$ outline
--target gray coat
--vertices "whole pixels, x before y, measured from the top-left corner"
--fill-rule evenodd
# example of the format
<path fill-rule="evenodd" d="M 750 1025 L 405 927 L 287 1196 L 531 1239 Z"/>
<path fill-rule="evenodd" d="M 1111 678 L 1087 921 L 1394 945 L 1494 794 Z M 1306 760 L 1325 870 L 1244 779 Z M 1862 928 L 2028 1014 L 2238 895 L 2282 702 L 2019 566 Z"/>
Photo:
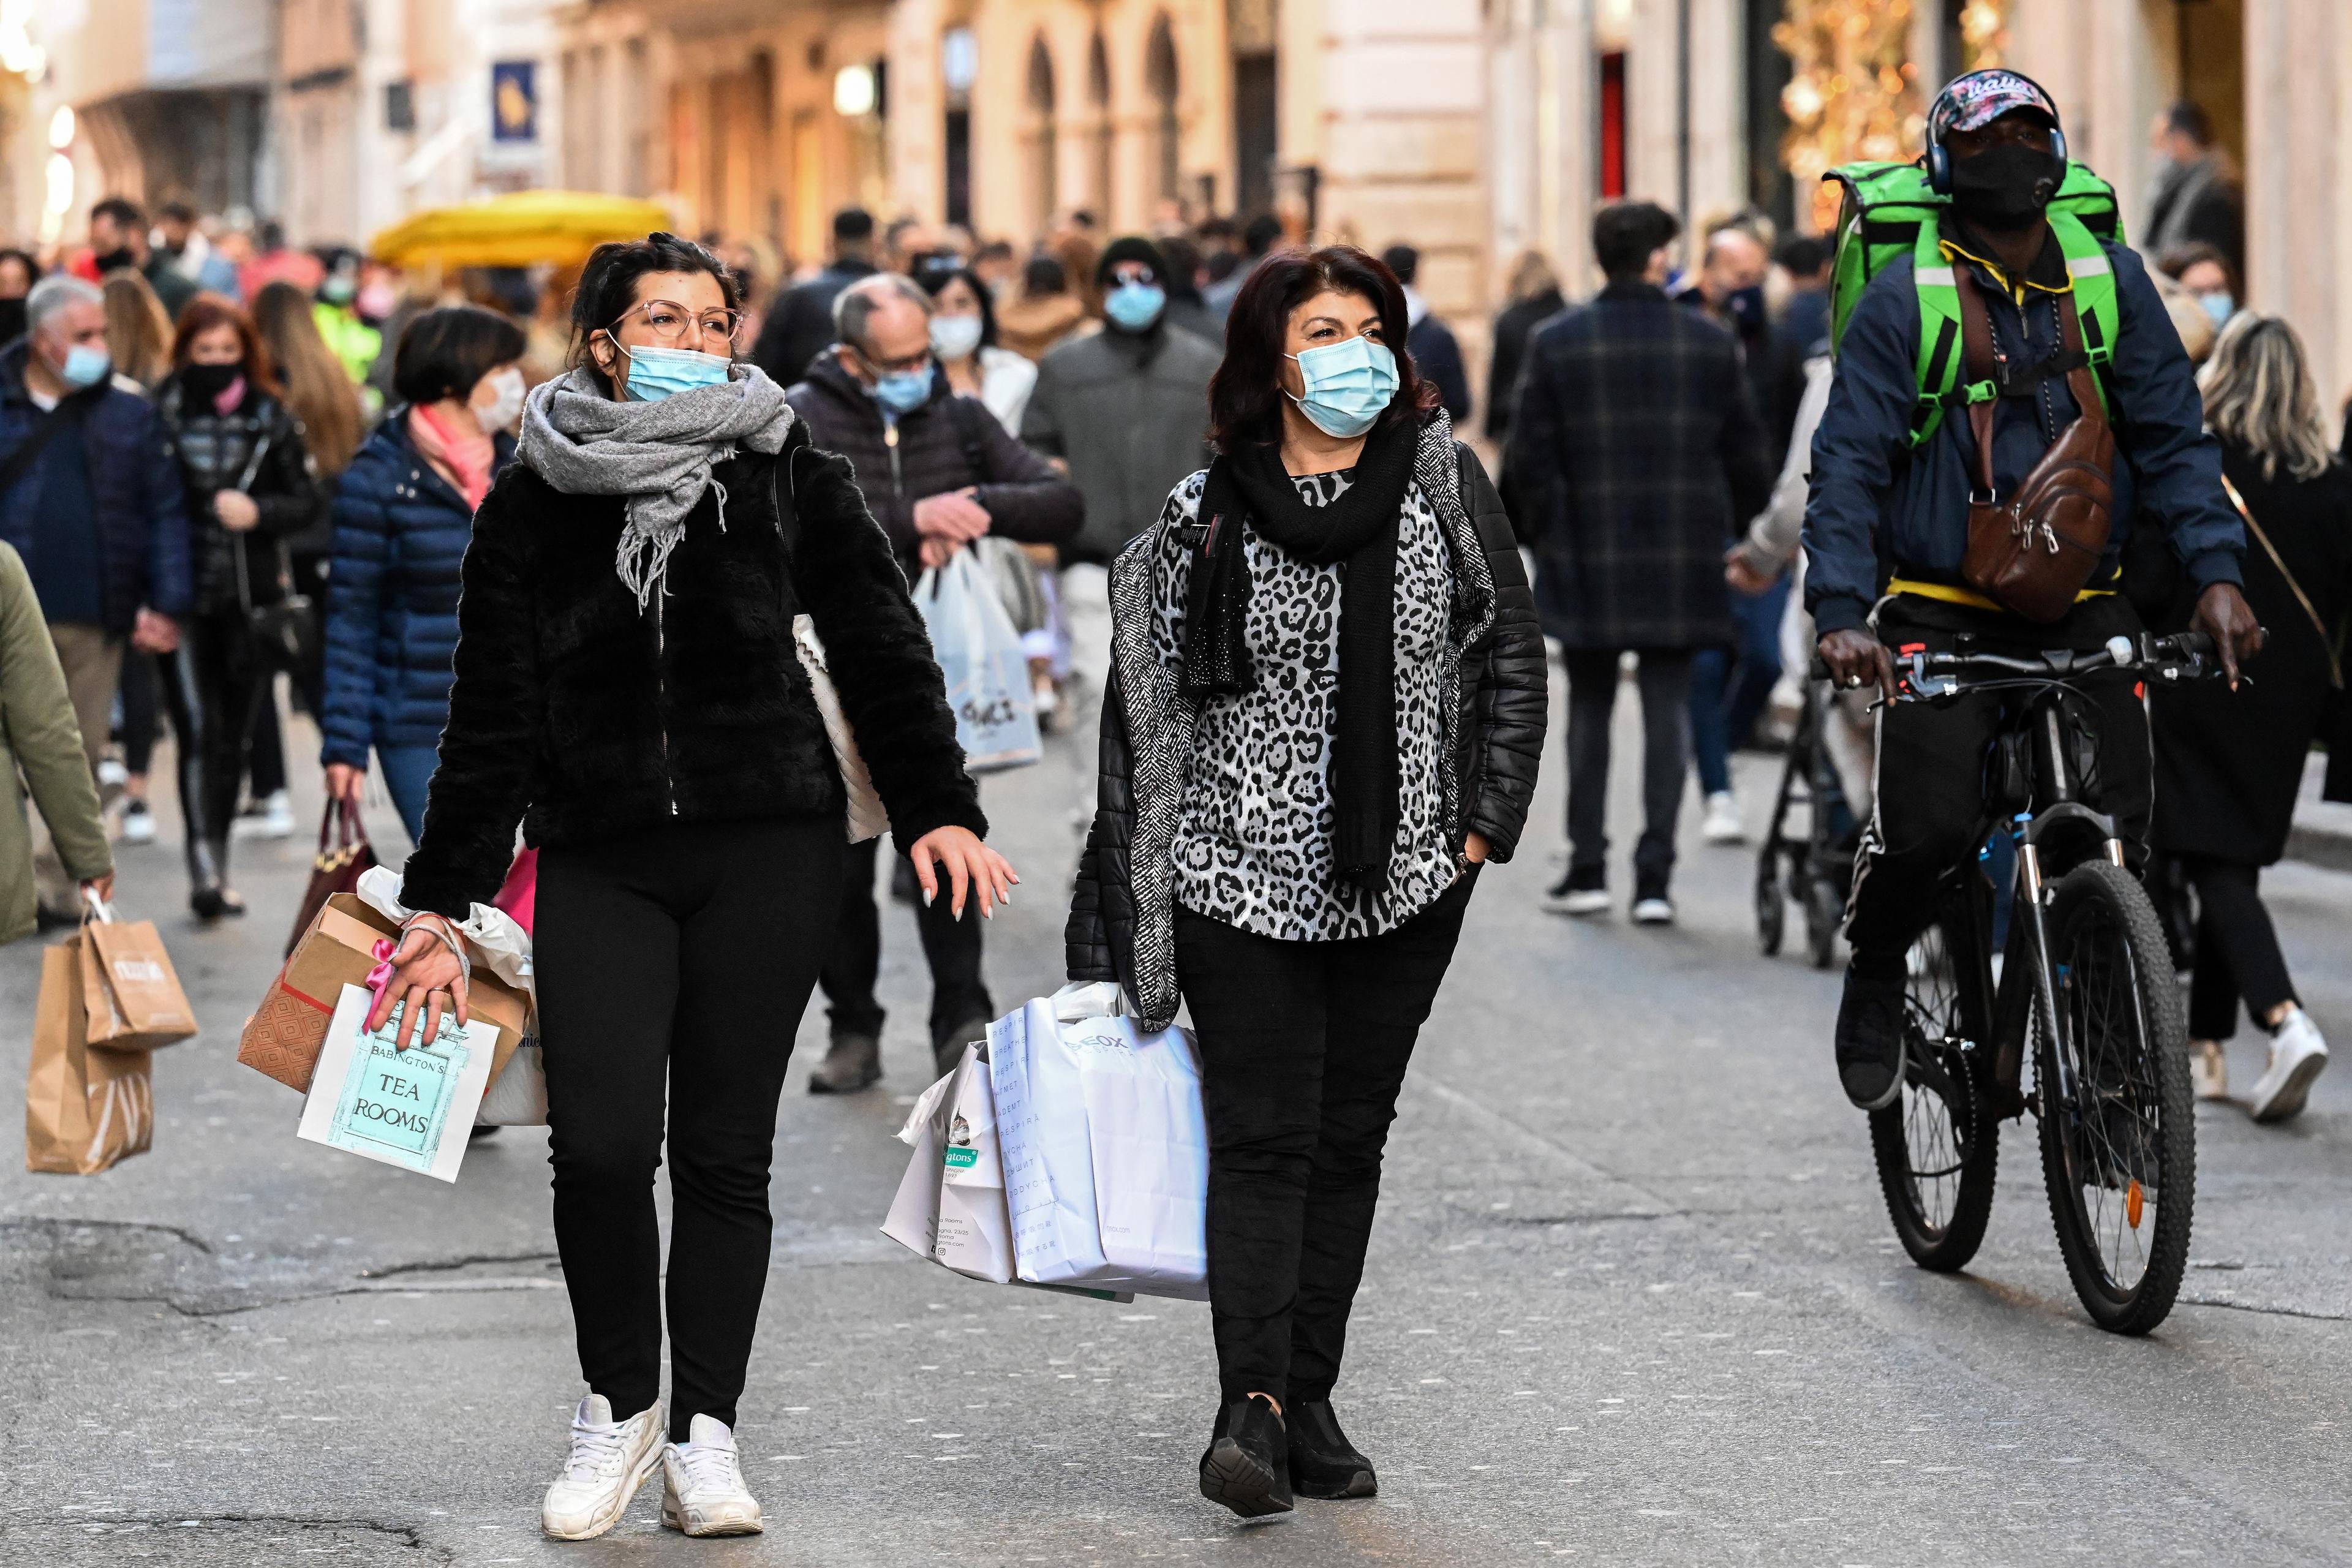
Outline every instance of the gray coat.
<path fill-rule="evenodd" d="M 1189 331 L 1163 324 L 1140 339 L 1108 329 L 1059 344 L 1044 355 L 1035 389 L 1023 417 L 1022 437 L 1041 454 L 1066 459 L 1071 478 L 1085 497 L 1085 522 L 1077 537 L 1064 548 L 1065 559 L 1108 563 L 1131 538 L 1155 524 L 1171 489 L 1207 464 L 1208 384 L 1222 360 L 1219 349 Z"/>

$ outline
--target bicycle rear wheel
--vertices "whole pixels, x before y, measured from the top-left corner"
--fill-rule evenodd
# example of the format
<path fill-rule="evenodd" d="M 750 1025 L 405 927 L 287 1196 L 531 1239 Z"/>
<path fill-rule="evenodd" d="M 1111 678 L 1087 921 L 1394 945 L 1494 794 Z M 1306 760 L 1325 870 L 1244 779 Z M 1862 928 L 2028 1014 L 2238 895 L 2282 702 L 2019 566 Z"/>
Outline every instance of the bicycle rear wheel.
<path fill-rule="evenodd" d="M 1964 1268 L 1980 1245 L 1989 1219 L 1997 1176 L 1998 1121 L 1986 1103 L 1980 1082 L 1991 1057 L 1982 984 L 1981 936 L 1968 898 L 1956 892 L 1944 900 L 1943 912 L 1910 949 L 1905 1012 L 1906 1079 L 1900 1099 L 1869 1117 L 1873 1150 L 1890 1217 L 1906 1251 L 1919 1267 L 1946 1273 Z"/>
<path fill-rule="evenodd" d="M 2059 884 L 2049 915 L 2058 1027 L 2054 1041 L 2036 1014 L 2036 1087 L 2042 1157 L 2057 1239 L 2079 1297 L 2099 1327 L 2119 1333 L 2144 1334 L 2164 1321 L 2174 1302 L 2186 1264 L 2194 1206 L 2195 1164 L 2194 1121 L 2182 1014 L 2160 921 L 2140 884 L 2117 865 L 2094 861 L 2073 869 Z M 2057 1064 L 2063 1057 L 2073 1091 L 2062 1090 Z"/>

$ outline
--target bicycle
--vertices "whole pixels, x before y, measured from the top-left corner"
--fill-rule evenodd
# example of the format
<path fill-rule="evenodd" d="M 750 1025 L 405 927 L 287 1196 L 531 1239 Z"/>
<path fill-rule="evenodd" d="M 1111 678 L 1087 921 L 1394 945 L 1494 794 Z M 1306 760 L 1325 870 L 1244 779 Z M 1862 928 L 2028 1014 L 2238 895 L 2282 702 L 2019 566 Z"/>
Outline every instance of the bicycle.
<path fill-rule="evenodd" d="M 2169 684 L 2219 674 L 2208 637 L 2113 637 L 2102 649 L 2017 658 L 1975 651 L 1969 637 L 1948 654 L 1910 647 L 1896 656 L 1896 701 L 1937 703 L 1987 692 L 2009 693 L 1987 767 L 1987 813 L 1972 843 L 1987 847 L 1947 874 L 1932 921 L 1908 954 L 1905 1085 L 1896 1101 L 1870 1116 L 1871 1142 L 1892 1222 L 1907 1253 L 1920 1267 L 1948 1273 L 1967 1265 L 1983 1238 L 1996 1183 L 2000 1121 L 2033 1111 L 2055 1235 L 2078 1298 L 2101 1329 L 2144 1335 L 2170 1311 L 2186 1266 L 2195 1196 L 2194 1123 L 2182 1009 L 2161 923 L 2149 897 L 2128 869 L 2115 821 L 2079 798 L 2079 781 L 2095 752 L 2073 700 L 2084 678 L 2112 669 Z M 2006 945 L 1995 974 L 1993 885 L 1981 869 L 1993 833 L 2005 828 L 2018 851 Z M 2034 1065 L 2031 1099 L 2020 1088 L 2029 1047 Z"/>

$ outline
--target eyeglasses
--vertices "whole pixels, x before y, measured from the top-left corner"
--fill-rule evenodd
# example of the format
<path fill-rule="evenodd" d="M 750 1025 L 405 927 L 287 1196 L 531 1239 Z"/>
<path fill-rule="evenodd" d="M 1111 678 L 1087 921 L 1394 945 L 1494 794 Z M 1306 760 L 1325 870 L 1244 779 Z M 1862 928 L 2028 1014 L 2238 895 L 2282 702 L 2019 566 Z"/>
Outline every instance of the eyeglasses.
<path fill-rule="evenodd" d="M 854 344 L 844 344 L 877 375 L 909 373 L 925 369 L 931 361 L 931 353 L 928 346 L 904 358 L 894 360 L 882 359 Z"/>
<path fill-rule="evenodd" d="M 614 320 L 608 331 L 614 331 L 632 316 L 641 315 L 655 343 L 667 348 L 704 342 L 714 337 L 731 346 L 741 328 L 742 313 L 732 310 L 706 310 L 699 317 L 682 305 L 663 299 L 642 301 Z"/>

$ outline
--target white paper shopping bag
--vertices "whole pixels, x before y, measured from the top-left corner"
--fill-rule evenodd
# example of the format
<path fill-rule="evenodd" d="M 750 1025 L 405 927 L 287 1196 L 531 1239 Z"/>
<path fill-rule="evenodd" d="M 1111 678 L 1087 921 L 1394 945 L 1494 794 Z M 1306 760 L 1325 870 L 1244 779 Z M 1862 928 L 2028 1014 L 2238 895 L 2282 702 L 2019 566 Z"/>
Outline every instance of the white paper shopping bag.
<path fill-rule="evenodd" d="M 492 1034 L 469 1034 L 445 1013 L 438 1039 L 397 1049 L 398 1007 L 378 1031 L 364 1032 L 363 1021 L 375 998 L 364 986 L 345 984 L 339 994 L 297 1131 L 301 1138 L 455 1183 L 492 1063 Z"/>
<path fill-rule="evenodd" d="M 927 1259 L 933 1257 L 940 1210 L 940 1175 L 945 1133 L 943 1109 L 960 1073 L 951 1073 L 932 1083 L 918 1100 L 898 1136 L 913 1152 L 881 1228 L 884 1234 Z"/>
<path fill-rule="evenodd" d="M 1061 1046 L 1052 1003 L 1039 998 L 991 1025 L 989 1043 L 996 1110 L 996 1131 L 1005 1178 L 1017 1269 L 1020 1279 L 1043 1283 L 1098 1281 L 1107 1271 L 1097 1219 L 1092 1153 L 1076 1061 Z"/>
<path fill-rule="evenodd" d="M 968 1045 L 945 1102 L 946 1122 L 940 1153 L 939 1212 L 932 1256 L 936 1261 L 961 1274 L 1000 1284 L 1013 1279 L 1014 1258 L 986 1047 L 976 1042 Z"/>
<path fill-rule="evenodd" d="M 1098 1017 L 1060 1026 L 1063 1041 L 1077 1060 L 1086 1109 L 1101 1245 L 1106 1265 L 1139 1293 L 1206 1300 L 1205 1256 L 1206 1135 L 1197 1051 L 1187 1031 L 1176 1027 L 1139 1036 L 1131 1018 Z"/>

